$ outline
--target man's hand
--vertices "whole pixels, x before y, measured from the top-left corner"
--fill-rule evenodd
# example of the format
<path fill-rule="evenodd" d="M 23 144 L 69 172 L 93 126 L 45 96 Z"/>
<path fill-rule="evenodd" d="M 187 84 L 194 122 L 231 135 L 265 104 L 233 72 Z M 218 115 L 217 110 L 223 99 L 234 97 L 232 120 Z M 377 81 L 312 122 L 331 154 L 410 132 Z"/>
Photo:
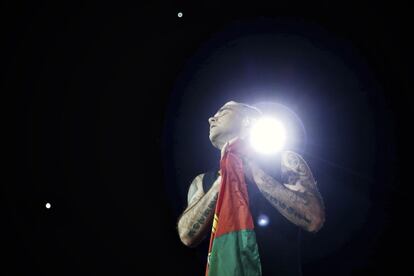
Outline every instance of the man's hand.
<path fill-rule="evenodd" d="M 251 181 L 253 181 L 252 170 L 251 172 L 250 163 L 252 162 L 253 156 L 253 151 L 250 146 L 249 147 L 247 143 L 245 140 L 238 137 L 236 137 L 226 142 L 226 143 L 221 150 L 221 159 L 222 159 L 227 148 L 232 145 L 238 140 L 240 140 L 238 142 L 242 144 L 239 151 L 237 152 L 243 162 L 243 167 L 245 175 L 245 177 L 249 179 Z"/>
<path fill-rule="evenodd" d="M 228 146 L 234 144 L 234 143 L 238 138 L 239 140 L 239 137 L 235 137 L 233 138 L 225 143 L 226 144 L 222 147 L 221 152 L 221 159 L 223 158 L 224 154 L 225 153 Z"/>

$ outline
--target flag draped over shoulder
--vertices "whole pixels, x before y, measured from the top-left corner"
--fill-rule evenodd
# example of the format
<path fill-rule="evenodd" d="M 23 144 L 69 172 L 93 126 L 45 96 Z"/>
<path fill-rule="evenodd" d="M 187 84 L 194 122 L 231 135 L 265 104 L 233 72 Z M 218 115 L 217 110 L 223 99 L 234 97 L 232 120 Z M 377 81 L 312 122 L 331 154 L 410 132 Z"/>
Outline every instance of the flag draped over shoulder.
<path fill-rule="evenodd" d="M 214 216 L 209 248 L 206 272 L 206 276 L 257 276 L 261 275 L 261 267 L 260 260 L 253 222 L 249 207 L 249 201 L 243 168 L 243 164 L 238 152 L 242 148 L 242 144 L 237 140 L 236 142 L 227 147 L 220 164 L 222 180 Z"/>

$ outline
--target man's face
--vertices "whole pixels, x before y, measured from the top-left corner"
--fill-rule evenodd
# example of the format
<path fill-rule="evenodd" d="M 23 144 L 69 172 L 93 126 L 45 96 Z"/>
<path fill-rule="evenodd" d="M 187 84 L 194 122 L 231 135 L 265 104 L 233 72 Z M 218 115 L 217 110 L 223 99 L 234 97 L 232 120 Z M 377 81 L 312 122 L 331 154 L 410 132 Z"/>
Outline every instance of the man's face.
<path fill-rule="evenodd" d="M 209 136 L 210 140 L 215 147 L 221 149 L 224 144 L 231 139 L 239 135 L 241 130 L 241 124 L 243 117 L 240 111 L 238 106 L 235 104 L 227 103 L 222 107 L 220 108 L 214 116 L 209 118 L 210 129 Z"/>

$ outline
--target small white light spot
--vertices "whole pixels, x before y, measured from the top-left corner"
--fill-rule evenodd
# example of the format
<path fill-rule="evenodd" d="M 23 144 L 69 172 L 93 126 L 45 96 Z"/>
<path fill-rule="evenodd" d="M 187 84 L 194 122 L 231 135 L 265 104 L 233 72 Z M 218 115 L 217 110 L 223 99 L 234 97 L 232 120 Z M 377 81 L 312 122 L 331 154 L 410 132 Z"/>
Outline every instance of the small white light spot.
<path fill-rule="evenodd" d="M 180 19 L 183 15 L 183 14 L 184 13 L 180 12 L 177 14 Z"/>
<path fill-rule="evenodd" d="M 257 220 L 258 225 L 263 227 L 268 225 L 269 223 L 269 218 L 265 215 L 260 215 Z"/>
<path fill-rule="evenodd" d="M 51 204 L 50 203 L 46 203 L 46 205 L 45 205 L 47 209 L 50 209 L 51 208 Z"/>

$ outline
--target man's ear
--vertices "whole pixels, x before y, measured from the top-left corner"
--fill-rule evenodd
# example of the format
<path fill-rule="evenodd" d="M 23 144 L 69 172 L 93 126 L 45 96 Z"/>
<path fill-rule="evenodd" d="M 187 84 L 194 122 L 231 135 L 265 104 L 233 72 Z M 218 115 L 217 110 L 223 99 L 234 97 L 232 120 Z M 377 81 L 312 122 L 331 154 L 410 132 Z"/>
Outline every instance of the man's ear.
<path fill-rule="evenodd" d="M 244 118 L 242 122 L 242 126 L 245 128 L 250 128 L 256 123 L 257 119 L 258 118 L 251 118 L 248 117 Z"/>
<path fill-rule="evenodd" d="M 247 117 L 243 119 L 242 124 L 243 128 L 250 127 L 251 125 L 251 120 Z"/>
<path fill-rule="evenodd" d="M 249 134 L 249 130 L 251 126 L 251 122 L 252 123 L 250 119 L 246 117 L 246 118 L 243 119 L 241 123 L 241 127 L 240 138 L 244 139 L 247 138 Z"/>

